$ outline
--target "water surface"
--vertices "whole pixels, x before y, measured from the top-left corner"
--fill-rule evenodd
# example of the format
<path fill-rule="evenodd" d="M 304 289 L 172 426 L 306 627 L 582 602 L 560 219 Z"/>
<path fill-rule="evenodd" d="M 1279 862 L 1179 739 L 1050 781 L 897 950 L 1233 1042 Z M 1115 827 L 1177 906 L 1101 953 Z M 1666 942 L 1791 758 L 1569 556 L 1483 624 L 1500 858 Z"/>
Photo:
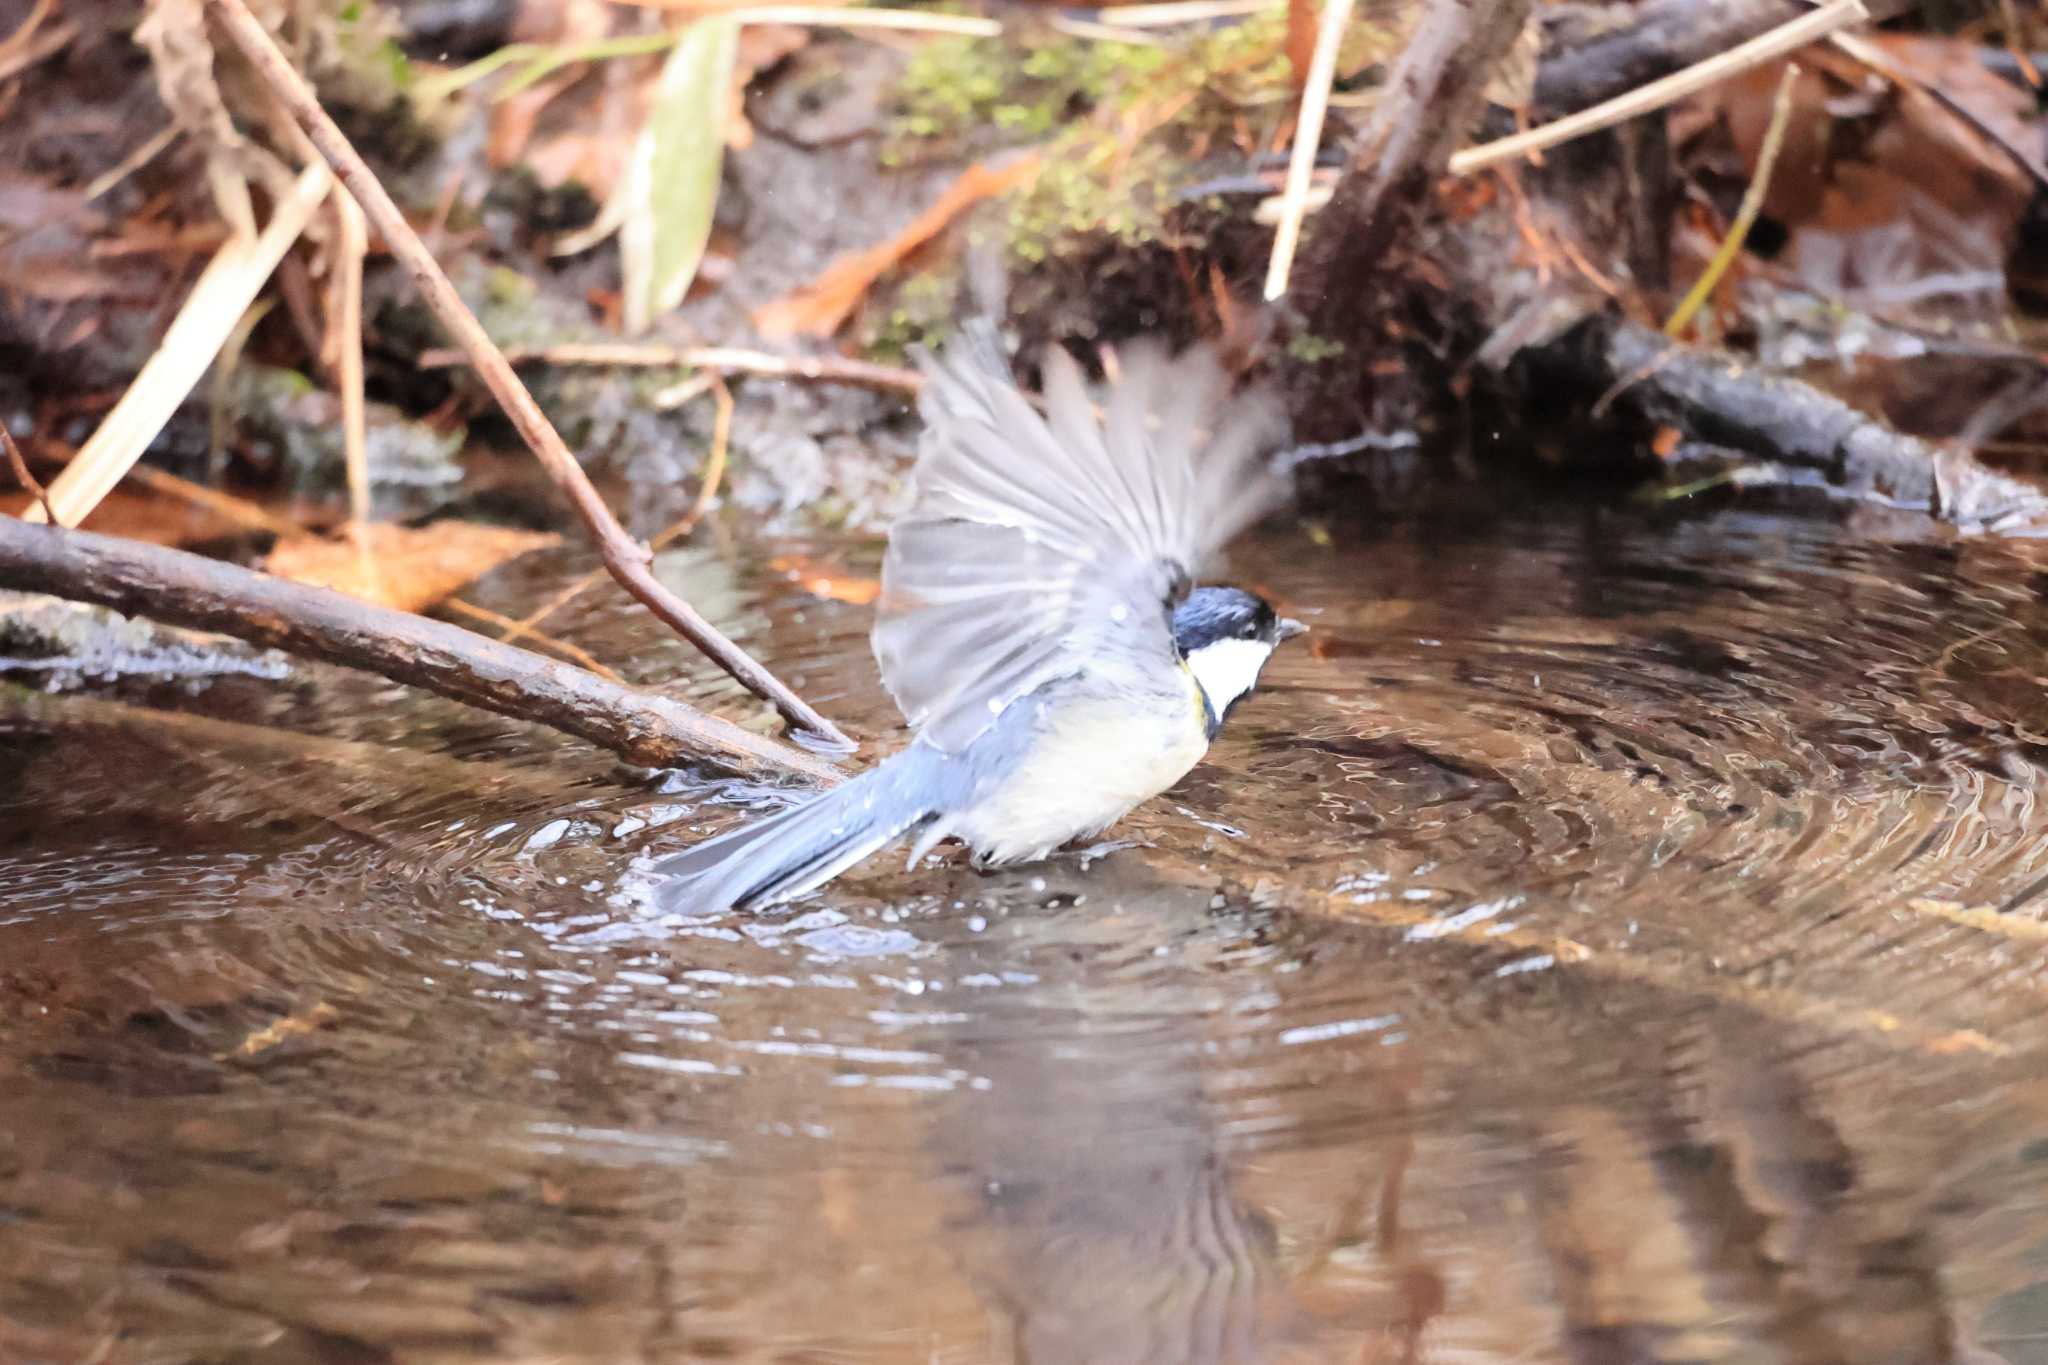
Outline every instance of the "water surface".
<path fill-rule="evenodd" d="M 659 924 L 643 912 L 634 864 L 738 819 L 725 789 L 627 771 L 577 742 L 323 668 L 0 700 L 0 1359 L 121 1361 L 1435 1362 L 2048 1362 L 2048 814 L 2048 607 L 2023 549 L 1875 536 L 1834 510 L 1747 506 L 1678 515 L 1578 507 L 1273 534 L 1240 547 L 1233 569 L 1315 628 L 1281 653 L 1202 768 L 1113 833 L 1137 846 L 994 875 L 880 857 L 823 894 L 769 914 Z M 865 650 L 867 609 L 806 590 L 820 575 L 857 588 L 878 546 L 708 542 L 663 564 L 700 605 L 876 751 L 901 741 Z M 742 714 L 752 709 L 639 612 L 598 590 L 565 611 L 556 628 L 630 674 Z M 502 572 L 476 599 L 516 614 L 589 566 L 571 549 Z"/>

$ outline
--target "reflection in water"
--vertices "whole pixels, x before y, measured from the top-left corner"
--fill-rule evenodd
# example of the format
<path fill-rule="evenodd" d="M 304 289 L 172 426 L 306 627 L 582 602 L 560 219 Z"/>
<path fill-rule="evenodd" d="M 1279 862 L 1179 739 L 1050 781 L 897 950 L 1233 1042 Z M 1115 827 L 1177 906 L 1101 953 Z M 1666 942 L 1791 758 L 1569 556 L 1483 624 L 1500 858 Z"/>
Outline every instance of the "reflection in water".
<path fill-rule="evenodd" d="M 1407 530 L 1340 550 L 1282 539 L 1248 548 L 1235 570 L 1317 627 L 1185 784 L 1117 831 L 1150 846 L 994 874 L 875 861 L 823 896 L 758 917 L 645 918 L 631 865 L 735 818 L 688 781 L 648 782 L 567 741 L 320 670 L 129 698 L 0 698 L 0 1359 L 1133 1362 L 2048 1362 L 2048 1084 L 2042 1079 L 2048 850 L 2036 804 L 2048 751 L 2048 612 L 2019 550 L 1880 544 L 1807 516 L 1734 512 L 1658 525 L 1603 512 Z M 813 600 L 741 563 L 676 560 L 674 573 L 717 571 L 770 664 L 838 715 L 893 743 L 857 607 Z M 620 603 L 586 594 L 561 631 L 628 671 L 725 703 L 733 694 Z M 514 608 L 585 566 L 565 552 L 499 585 Z M 859 572 L 874 549 L 806 546 Z"/>

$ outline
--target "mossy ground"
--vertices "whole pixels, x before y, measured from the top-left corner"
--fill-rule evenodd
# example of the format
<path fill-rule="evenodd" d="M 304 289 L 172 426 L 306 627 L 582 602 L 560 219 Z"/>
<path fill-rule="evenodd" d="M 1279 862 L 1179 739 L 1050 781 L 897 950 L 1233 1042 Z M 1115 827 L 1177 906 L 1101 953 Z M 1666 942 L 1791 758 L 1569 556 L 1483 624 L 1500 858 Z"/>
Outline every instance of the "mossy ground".
<path fill-rule="evenodd" d="M 999 244 L 1012 278 L 1111 253 L 1141 253 L 1156 248 L 1200 254 L 1224 206 L 1212 199 L 1187 196 L 1189 187 L 1223 169 L 1247 169 L 1255 155 L 1284 146 L 1296 107 L 1284 12 L 1277 10 L 1190 36 L 1124 43 L 1044 29 L 1013 39 L 947 39 L 923 46 L 904 69 L 882 158 L 895 166 L 935 158 L 967 160 L 1026 145 L 1043 151 L 1043 169 L 1029 185 L 978 212 L 971 232 L 982 241 Z M 892 356 L 944 329 L 953 303 L 955 271 L 942 263 L 929 273 L 907 272 L 868 325 L 870 346 Z M 1392 34 L 1361 22 L 1348 37 L 1340 71 L 1360 71 L 1391 50 Z"/>

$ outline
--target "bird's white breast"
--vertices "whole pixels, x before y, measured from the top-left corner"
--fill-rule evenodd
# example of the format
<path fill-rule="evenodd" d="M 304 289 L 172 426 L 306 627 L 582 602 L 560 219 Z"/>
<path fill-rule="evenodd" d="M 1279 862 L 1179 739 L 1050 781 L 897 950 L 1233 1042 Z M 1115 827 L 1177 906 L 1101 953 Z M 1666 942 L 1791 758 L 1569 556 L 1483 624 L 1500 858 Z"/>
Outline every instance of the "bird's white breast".
<path fill-rule="evenodd" d="M 1034 741 L 1028 759 L 958 820 L 951 830 L 991 863 L 1040 858 L 1070 840 L 1100 832 L 1136 806 L 1172 786 L 1200 760 L 1207 747 L 1206 720 L 1191 674 L 1176 668 L 1175 679 L 1186 682 L 1184 694 L 1171 699 L 1152 694 L 1074 697 L 1053 707 L 1050 721 Z"/>

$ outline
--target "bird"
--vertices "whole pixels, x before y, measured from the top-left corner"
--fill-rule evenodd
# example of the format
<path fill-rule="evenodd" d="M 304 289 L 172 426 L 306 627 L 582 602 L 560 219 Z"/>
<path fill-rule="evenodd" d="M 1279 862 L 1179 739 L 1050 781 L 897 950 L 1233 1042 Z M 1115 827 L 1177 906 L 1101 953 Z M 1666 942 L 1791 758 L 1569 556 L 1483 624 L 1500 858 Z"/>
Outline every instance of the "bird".
<path fill-rule="evenodd" d="M 658 905 L 691 916 L 757 909 L 810 892 L 882 849 L 911 837 L 910 869 L 947 837 L 966 844 L 977 869 L 1041 860 L 1066 844 L 1098 834 L 1187 774 L 1258 680 L 1275 647 L 1307 629 L 1255 593 L 1230 585 L 1196 585 L 1195 575 L 1225 543 L 1276 507 L 1286 488 L 1270 457 L 1287 426 L 1270 391 L 1237 391 L 1213 350 L 1200 344 L 1178 352 L 1145 338 L 1108 353 L 1103 383 L 1093 385 L 1064 347 L 1047 348 L 1036 402 L 1018 384 L 993 321 L 974 318 L 937 355 L 921 350 L 920 436 L 909 509 L 890 529 L 871 641 L 882 680 L 915 733 L 908 747 L 832 790 L 651 863 Z"/>

